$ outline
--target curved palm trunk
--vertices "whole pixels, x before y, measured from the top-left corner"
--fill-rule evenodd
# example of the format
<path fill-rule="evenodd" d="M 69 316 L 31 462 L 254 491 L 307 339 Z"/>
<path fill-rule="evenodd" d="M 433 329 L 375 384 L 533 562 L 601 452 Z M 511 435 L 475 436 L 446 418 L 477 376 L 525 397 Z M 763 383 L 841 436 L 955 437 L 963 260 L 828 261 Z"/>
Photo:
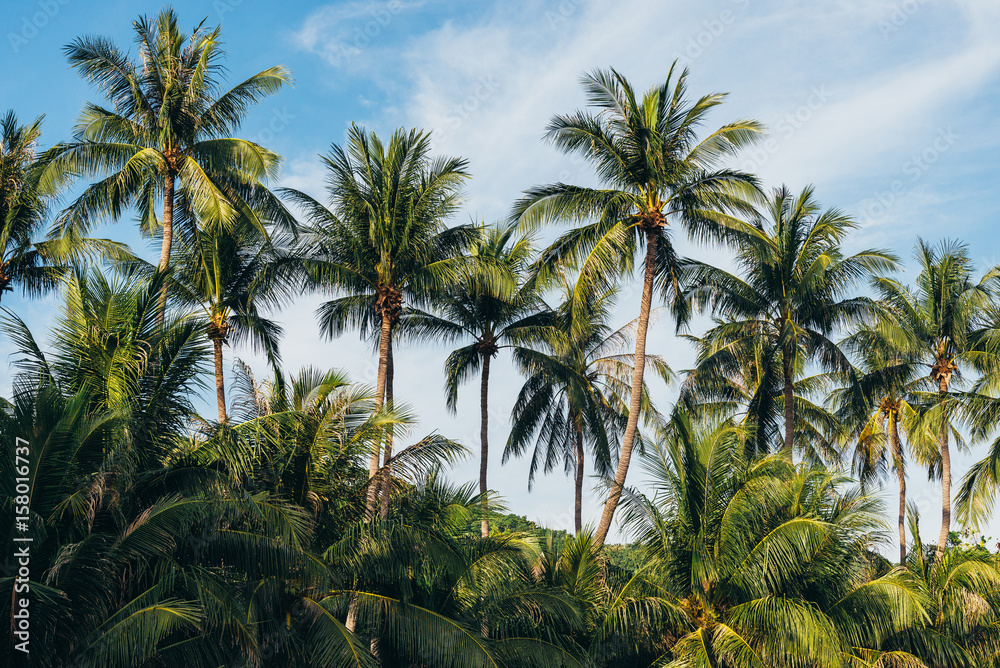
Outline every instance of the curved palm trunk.
<path fill-rule="evenodd" d="M 940 439 L 939 444 L 941 459 L 942 487 L 942 523 L 937 548 L 937 554 L 939 559 L 943 557 L 950 531 L 951 505 L 951 479 L 950 456 L 948 434 L 948 423 L 946 410 L 942 410 Z M 942 375 L 939 385 L 939 392 L 942 399 L 948 390 L 949 380 L 948 376 Z"/>
<path fill-rule="evenodd" d="M 574 419 L 575 437 L 575 456 L 576 460 L 575 483 L 575 533 L 578 537 L 582 530 L 582 500 L 585 463 L 585 454 L 583 444 L 583 429 L 581 424 L 578 424 Z"/>
<path fill-rule="evenodd" d="M 889 419 L 889 437 L 899 485 L 899 500 L 897 524 L 898 528 L 900 561 L 901 565 L 905 563 L 907 546 L 905 528 L 906 504 L 906 488 L 905 469 L 902 456 L 902 452 L 898 429 L 898 415 L 894 412 Z"/>
<path fill-rule="evenodd" d="M 628 420 L 623 438 L 618 465 L 614 481 L 603 509 L 601 519 L 595 535 L 595 543 L 598 548 L 604 544 L 623 490 L 637 429 L 640 409 L 645 357 L 645 346 L 651 306 L 658 238 L 656 230 L 646 232 L 647 246 L 644 267 L 644 279 L 640 315 L 637 327 L 629 413 Z"/>
<path fill-rule="evenodd" d="M 383 471 L 379 485 L 381 497 L 380 517 L 384 518 L 388 517 L 391 492 L 392 486 L 390 461 L 393 453 L 393 434 L 391 429 L 386 435 L 383 464 Z M 385 396 L 386 405 L 391 408 L 394 396 L 394 352 L 391 331 L 390 331 L 386 369 Z"/>
<path fill-rule="evenodd" d="M 784 419 L 785 423 L 784 450 L 789 461 L 793 461 L 794 414 L 794 384 L 792 374 L 791 354 L 787 351 L 783 351 L 782 357 L 784 384 Z"/>
<path fill-rule="evenodd" d="M 162 223 L 162 239 L 160 256 L 157 268 L 160 273 L 164 273 L 169 265 L 172 242 L 172 227 L 175 186 L 175 174 L 169 173 L 165 176 L 164 189 L 164 207 Z M 166 304 L 168 293 L 166 283 L 161 289 L 158 303 L 157 324 L 161 329 L 165 319 Z"/>
<path fill-rule="evenodd" d="M 223 343 L 221 339 L 213 337 L 214 359 L 216 390 L 218 406 L 219 422 L 224 424 L 227 420 L 223 365 Z"/>
<path fill-rule="evenodd" d="M 487 472 L 488 468 L 488 391 L 491 355 L 485 354 L 483 358 L 480 399 L 481 399 L 481 426 L 480 430 L 481 448 L 479 482 L 479 487 L 482 500 L 481 536 L 486 539 L 489 535 L 489 521 L 487 516 L 488 506 L 487 496 L 488 488 Z"/>

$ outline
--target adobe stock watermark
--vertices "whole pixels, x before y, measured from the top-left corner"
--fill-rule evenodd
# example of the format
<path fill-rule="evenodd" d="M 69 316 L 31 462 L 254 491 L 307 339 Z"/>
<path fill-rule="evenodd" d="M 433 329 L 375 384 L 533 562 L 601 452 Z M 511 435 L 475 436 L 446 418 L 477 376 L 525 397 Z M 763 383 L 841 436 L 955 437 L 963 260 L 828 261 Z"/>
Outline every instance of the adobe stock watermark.
<path fill-rule="evenodd" d="M 549 25 L 550 29 L 554 31 L 560 28 L 576 11 L 582 4 L 582 0 L 560 0 L 557 6 L 553 9 L 546 10 L 544 15 Z"/>
<path fill-rule="evenodd" d="M 9 31 L 7 35 L 8 41 L 15 54 L 19 52 L 22 47 L 26 45 L 60 12 L 62 7 L 69 4 L 70 0 L 39 0 L 36 5 L 37 10 L 30 14 L 24 15 L 21 19 L 18 32 Z"/>
<path fill-rule="evenodd" d="M 296 116 L 288 110 L 287 105 L 279 109 L 273 109 L 266 126 L 247 139 L 252 142 L 261 146 L 265 146 L 273 140 L 275 136 L 287 129 Z"/>
<path fill-rule="evenodd" d="M 745 160 L 741 167 L 743 171 L 752 172 L 759 170 L 780 148 L 782 142 L 790 139 L 813 118 L 816 113 L 826 104 L 834 94 L 823 85 L 813 87 L 804 102 L 792 110 L 786 113 L 773 124 L 774 133 L 745 152 Z"/>
<path fill-rule="evenodd" d="M 939 128 L 935 138 L 927 147 L 903 163 L 901 167 L 902 175 L 910 177 L 906 180 L 899 178 L 892 181 L 888 188 L 875 192 L 862 209 L 862 218 L 867 222 L 881 219 L 892 208 L 911 187 L 923 177 L 940 158 L 943 154 L 950 150 L 960 136 L 949 128 Z"/>
<path fill-rule="evenodd" d="M 676 53 L 674 58 L 682 64 L 689 65 L 700 57 L 724 34 L 728 27 L 735 23 L 740 13 L 748 8 L 751 0 L 730 0 L 735 8 L 722 10 L 713 18 L 704 20 L 701 25 L 701 29 L 689 38 L 682 53 Z"/>
<path fill-rule="evenodd" d="M 227 14 L 232 12 L 243 3 L 243 0 L 214 0 L 212 4 L 214 12 L 221 18 Z"/>
<path fill-rule="evenodd" d="M 444 120 L 447 124 L 445 128 L 434 128 L 433 136 L 440 140 L 446 140 L 450 132 L 458 130 L 467 120 L 478 112 L 485 102 L 501 89 L 501 83 L 493 74 L 486 76 L 480 76 L 469 94 L 444 114 Z"/>
<path fill-rule="evenodd" d="M 879 20 L 877 24 L 878 29 L 884 39 L 888 39 L 891 34 L 896 32 L 901 28 L 920 10 L 922 6 L 928 0 L 904 0 L 894 5 L 888 18 Z"/>
<path fill-rule="evenodd" d="M 14 503 L 15 527 L 18 534 L 13 537 L 14 549 L 13 557 L 17 567 L 12 600 L 12 610 L 11 631 L 17 641 L 14 646 L 17 651 L 29 654 L 30 630 L 29 596 L 30 592 L 30 545 L 33 539 L 28 534 L 30 518 L 29 504 L 31 491 L 30 482 L 30 444 L 25 440 L 16 436 L 14 453 L 15 491 Z"/>
<path fill-rule="evenodd" d="M 340 66 L 363 53 L 372 43 L 393 21 L 396 16 L 403 12 L 405 5 L 401 0 L 391 0 L 385 4 L 371 3 L 367 9 L 368 20 L 361 24 L 355 26 L 352 32 L 346 38 L 338 40 L 335 44 L 329 44 L 323 54 L 333 66 Z"/>

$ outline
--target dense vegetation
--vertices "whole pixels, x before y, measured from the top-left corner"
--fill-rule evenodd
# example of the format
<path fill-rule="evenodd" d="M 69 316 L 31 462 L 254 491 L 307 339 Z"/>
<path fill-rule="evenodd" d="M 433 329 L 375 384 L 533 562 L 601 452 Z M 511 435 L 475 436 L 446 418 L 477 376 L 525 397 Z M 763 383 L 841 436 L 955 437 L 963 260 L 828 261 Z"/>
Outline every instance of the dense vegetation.
<path fill-rule="evenodd" d="M 1000 414 L 1000 267 L 975 268 L 961 242 L 916 242 L 917 277 L 911 286 L 897 280 L 898 258 L 889 249 L 845 250 L 857 225 L 846 213 L 821 206 L 813 190 L 770 189 L 727 164 L 765 131 L 752 119 L 705 127 L 724 95 L 691 96 L 686 73 L 674 70 L 643 95 L 614 69 L 584 76 L 589 109 L 553 117 L 545 137 L 558 148 L 588 160 L 600 181 L 597 189 L 561 183 L 529 188 L 496 225 L 452 224 L 469 171 L 465 159 L 434 156 L 428 132 L 399 129 L 387 141 L 357 126 L 325 155 L 327 194 L 273 188 L 281 157 L 237 135 L 247 110 L 291 81 L 284 67 L 272 67 L 228 89 L 223 84 L 219 30 L 202 27 L 184 35 L 170 10 L 136 21 L 137 57 L 101 37 L 80 38 L 65 48 L 69 62 L 106 100 L 85 105 L 73 138 L 40 148 L 41 120 L 23 125 L 11 111 L 0 121 L 0 331 L 15 347 L 11 396 L 0 401 L 0 509 L 6 546 L 30 536 L 31 666 L 403 666 L 939 667 L 1000 665 L 1000 563 L 984 544 L 963 544 L 955 529 L 974 529 L 990 516 L 1000 477 L 1000 441 L 991 442 Z M 491 365 L 499 359 L 524 373 L 502 459 L 529 455 L 532 479 L 560 467 L 575 477 L 575 532 L 548 531 L 504 510 L 487 468 Z M 454 485 L 440 471 L 469 451 L 439 432 L 413 438 L 416 421 L 394 389 L 394 369 L 407 363 L 410 343 L 431 338 L 454 346 L 443 368 L 445 405 L 454 410 L 467 385 L 479 385 L 481 424 L 479 483 Z M 357 332 L 378 351 L 376 387 L 359 386 L 338 369 L 281 367 L 281 327 L 268 314 L 303 292 L 323 294 L 317 337 Z M 942 481 L 941 535 L 925 545 L 906 497 L 907 472 L 916 469 Z M 685 329 L 699 313 L 712 316 L 709 330 L 691 336 L 698 355 L 683 372 L 645 346 L 650 326 Z M 119 241 L 90 238 L 96 224 L 130 218 L 161 248 L 157 264 L 147 263 Z M 62 302 L 50 332 L 31 331 L 7 293 L 32 298 L 54 289 Z M 16 437 L 31 442 L 30 522 L 17 528 Z M 680 229 L 707 249 L 736 258 L 728 270 L 676 254 L 672 231 Z M 952 493 L 951 447 L 986 442 L 982 458 Z M 17 564 L 5 554 L 0 606 L 14 630 Z M 599 519 L 581 516 L 587 468 L 597 476 L 605 502 Z M 265 373 L 224 355 L 232 343 L 250 344 L 270 361 Z M 877 492 L 891 471 L 900 488 L 893 532 Z M 676 405 L 654 406 L 652 384 L 677 383 Z M 636 274 L 642 282 L 638 307 L 618 292 Z M 198 396 L 214 389 L 218 415 L 199 415 Z M 2 650 L 12 663 L 28 661 L 5 631 Z M 630 543 L 604 545 L 616 517 Z M 538 248 L 536 230 L 560 225 L 551 245 Z M 657 303 L 669 313 L 652 325 Z"/>

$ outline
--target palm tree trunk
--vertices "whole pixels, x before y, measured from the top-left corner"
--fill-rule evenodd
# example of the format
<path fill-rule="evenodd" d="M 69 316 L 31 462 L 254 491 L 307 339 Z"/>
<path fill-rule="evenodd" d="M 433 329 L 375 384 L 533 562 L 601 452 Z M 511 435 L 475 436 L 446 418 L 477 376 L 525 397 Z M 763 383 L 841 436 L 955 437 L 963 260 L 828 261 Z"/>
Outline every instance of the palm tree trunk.
<path fill-rule="evenodd" d="M 379 361 L 376 385 L 376 410 L 381 409 L 385 396 L 387 375 L 391 345 L 391 318 L 388 312 L 382 312 L 382 318 L 379 348 Z M 378 482 L 379 464 L 381 452 L 381 442 L 375 442 L 370 459 L 368 485 L 365 517 L 368 522 L 374 519 L 378 505 Z M 350 632 L 354 633 L 357 623 L 358 604 L 356 595 L 352 595 L 349 605 L 345 626 Z"/>
<path fill-rule="evenodd" d="M 393 451 L 393 434 L 391 430 L 385 436 L 386 441 L 384 450 L 383 469 L 380 485 L 381 501 L 380 516 L 384 518 L 388 517 L 392 485 L 391 474 L 391 459 Z M 385 403 L 391 408 L 394 396 L 394 353 L 391 329 L 390 332 L 386 369 L 385 394 Z"/>
<path fill-rule="evenodd" d="M 655 274 L 655 259 L 657 254 L 658 230 L 649 230 L 646 234 L 646 255 L 644 265 L 644 279 L 640 315 L 637 327 L 629 413 L 628 420 L 623 438 L 617 470 L 613 484 L 603 509 L 602 516 L 595 537 L 596 546 L 600 547 L 604 544 L 623 490 L 637 429 L 641 404 L 643 377 L 645 362 L 645 347 L 651 307 L 653 285 Z"/>
<path fill-rule="evenodd" d="M 481 448 L 479 482 L 480 493 L 482 498 L 481 505 L 482 510 L 481 527 L 481 536 L 486 539 L 489 535 L 489 521 L 487 516 L 488 506 L 487 494 L 488 490 L 488 481 L 487 477 L 488 465 L 488 391 L 491 355 L 485 353 L 483 360 L 480 397 L 481 401 L 481 426 L 480 430 Z"/>
<path fill-rule="evenodd" d="M 175 187 L 175 175 L 168 172 L 165 177 L 164 188 L 164 206 L 162 224 L 162 237 L 160 258 L 157 269 L 161 273 L 165 272 L 169 264 L 171 254 L 172 238 L 172 227 Z M 168 293 L 166 283 L 161 289 L 158 305 L 157 324 L 161 329 L 165 319 L 166 304 Z"/>
<path fill-rule="evenodd" d="M 488 390 L 491 354 L 483 354 L 483 361 L 480 398 L 481 402 L 481 423 L 480 434 L 481 444 L 480 463 L 479 486 L 481 498 L 481 538 L 489 538 L 488 502 L 487 498 L 488 484 L 487 474 L 488 468 Z M 487 617 L 484 613 L 480 621 L 482 638 L 489 638 L 489 629 Z M 484 601 L 484 596 L 480 596 L 480 602 Z"/>
<path fill-rule="evenodd" d="M 582 530 L 582 502 L 583 486 L 585 463 L 585 454 L 583 444 L 583 427 L 574 420 L 576 469 L 575 474 L 575 535 L 579 536 Z"/>
<path fill-rule="evenodd" d="M 889 439 L 897 475 L 899 487 L 898 528 L 900 564 L 904 564 L 906 559 L 906 539 L 905 526 L 906 504 L 906 488 L 905 469 L 902 456 L 902 452 L 898 429 L 898 415 L 894 413 L 890 416 L 889 425 Z"/>
<path fill-rule="evenodd" d="M 216 390 L 218 406 L 219 422 L 224 424 L 227 420 L 226 405 L 223 367 L 223 344 L 222 340 L 218 338 L 213 338 Z"/>
<path fill-rule="evenodd" d="M 388 312 L 383 312 L 382 317 L 379 348 L 379 360 L 376 387 L 376 410 L 381 409 L 384 401 L 389 349 L 391 337 L 391 321 Z M 381 451 L 381 442 L 376 442 L 371 454 L 369 469 L 369 479 L 366 504 L 366 518 L 370 520 L 375 517 L 375 513 L 378 505 L 378 492 L 376 476 L 378 476 Z"/>
<path fill-rule="evenodd" d="M 939 559 L 943 557 L 950 531 L 951 505 L 951 475 L 948 433 L 948 423 L 946 409 L 942 406 L 941 431 L 939 443 L 941 459 L 942 489 L 942 523 L 937 548 L 937 554 Z M 943 400 L 948 390 L 949 380 L 946 376 L 942 376 L 939 385 L 939 392 Z"/>
<path fill-rule="evenodd" d="M 791 355 L 787 350 L 783 352 L 782 358 L 784 382 L 784 419 L 785 423 L 784 450 L 789 461 L 793 461 L 794 412 L 794 384 L 792 374 L 792 364 Z"/>

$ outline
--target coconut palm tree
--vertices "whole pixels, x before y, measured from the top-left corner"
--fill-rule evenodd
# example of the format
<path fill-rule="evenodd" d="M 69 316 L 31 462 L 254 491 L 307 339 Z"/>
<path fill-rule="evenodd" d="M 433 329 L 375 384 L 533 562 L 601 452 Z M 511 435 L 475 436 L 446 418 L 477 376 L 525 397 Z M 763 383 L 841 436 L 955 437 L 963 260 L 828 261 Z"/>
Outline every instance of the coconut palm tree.
<path fill-rule="evenodd" d="M 919 461 L 928 460 L 928 453 L 924 452 L 928 439 L 922 426 L 920 407 L 911 403 L 913 392 L 919 389 L 919 367 L 897 350 L 874 327 L 864 326 L 841 343 L 841 348 L 855 355 L 862 362 L 861 367 L 844 375 L 846 382 L 830 394 L 828 401 L 834 409 L 852 452 L 852 468 L 862 485 L 880 482 L 887 476 L 890 463 L 896 475 L 899 489 L 897 523 L 900 564 L 905 564 L 907 551 L 906 526 L 906 454 L 904 450 L 904 434 L 911 449 L 920 449 Z"/>
<path fill-rule="evenodd" d="M 665 441 L 647 449 L 644 458 L 648 483 L 643 494 L 631 493 L 623 519 L 648 554 L 648 578 L 658 583 L 671 614 L 669 654 L 657 665 L 680 667 L 698 665 L 753 666 L 851 665 L 858 659 L 885 652 L 884 644 L 895 635 L 922 622 L 925 613 L 922 589 L 905 568 L 877 570 L 870 552 L 884 512 L 877 499 L 846 487 L 849 481 L 819 468 L 794 467 L 787 459 L 774 455 L 754 459 L 746 458 L 741 428 L 729 422 L 699 423 L 677 410 L 667 428 Z"/>
<path fill-rule="evenodd" d="M 627 397 L 634 356 L 628 352 L 636 326 L 635 321 L 615 331 L 609 325 L 616 294 L 611 290 L 603 292 L 581 291 L 572 281 L 563 284 L 564 301 L 556 310 L 554 323 L 540 334 L 538 343 L 529 347 L 519 347 L 514 350 L 515 360 L 527 378 L 516 399 L 511 418 L 512 426 L 502 460 L 524 455 L 534 440 L 534 447 L 529 470 L 529 490 L 537 471 L 550 472 L 560 460 L 564 461 L 566 473 L 575 472 L 574 499 L 576 534 L 583 530 L 582 499 L 587 447 L 591 450 L 597 473 L 608 477 L 628 419 Z M 655 355 L 645 355 L 645 364 L 668 383 L 673 374 L 663 359 Z M 655 417 L 645 383 L 639 408 L 649 420 Z"/>
<path fill-rule="evenodd" d="M 323 160 L 328 173 L 328 189 L 332 210 L 301 191 L 284 189 L 283 194 L 304 211 L 309 226 L 302 241 L 311 283 L 317 289 L 342 295 L 323 304 L 318 311 L 321 331 L 327 337 L 337 336 L 349 328 L 359 328 L 364 339 L 377 334 L 379 358 L 376 391 L 379 403 L 392 400 L 392 385 L 388 382 L 393 336 L 404 306 L 425 307 L 434 295 L 457 284 L 469 262 L 460 255 L 476 237 L 476 227 L 463 225 L 447 228 L 444 221 L 456 210 L 461 185 L 468 176 L 465 160 L 457 158 L 430 158 L 430 134 L 416 130 L 397 130 L 386 145 L 374 134 L 352 125 L 346 146 L 334 145 Z M 380 449 L 372 450 L 369 471 L 373 478 L 380 468 Z M 377 503 L 377 486 L 370 485 L 368 509 L 372 513 Z M 385 462 L 391 458 L 391 441 L 386 441 Z"/>
<path fill-rule="evenodd" d="M 277 308 L 290 300 L 299 284 L 296 258 L 280 245 L 280 240 L 264 237 L 252 226 L 246 223 L 230 227 L 212 226 L 191 229 L 184 237 L 171 277 L 171 285 L 179 303 L 201 310 L 207 323 L 206 333 L 214 348 L 215 380 L 219 422 L 227 422 L 225 390 L 223 370 L 223 346 L 233 342 L 251 341 L 255 350 L 263 351 L 273 366 L 281 361 L 278 346 L 282 330 L 276 322 L 262 315 L 261 308 Z"/>
<path fill-rule="evenodd" d="M 330 519 L 351 524 L 363 513 L 364 497 L 356 498 L 365 488 L 365 466 L 361 462 L 382 437 L 389 424 L 400 429 L 410 426 L 407 415 L 375 413 L 376 400 L 373 388 L 355 384 L 340 370 L 323 371 L 308 366 L 292 376 L 274 368 L 271 377 L 258 381 L 248 365 L 238 361 L 235 371 L 234 431 L 252 444 L 247 452 L 256 452 L 263 467 L 256 477 L 261 485 L 295 504 L 334 515 Z"/>
<path fill-rule="evenodd" d="M 204 387 L 203 380 L 211 354 L 201 325 L 187 313 L 170 313 L 162 325 L 157 324 L 159 311 L 157 303 L 165 277 L 157 275 L 149 281 L 137 267 L 126 267 L 109 277 L 98 271 L 79 269 L 69 276 L 63 292 L 65 300 L 52 330 L 50 351 L 36 338 L 22 320 L 7 311 L 1 326 L 18 351 L 15 366 L 56 387 L 67 397 L 84 390 L 88 391 L 93 411 L 115 413 L 114 431 L 105 432 L 105 448 L 118 454 L 117 465 L 122 468 L 146 469 L 174 448 L 176 439 L 186 432 L 191 421 L 199 420 L 192 396 Z"/>
<path fill-rule="evenodd" d="M 943 668 L 960 665 L 987 666 L 995 664 L 1000 641 L 1000 572 L 995 555 L 981 545 L 959 545 L 948 548 L 942 557 L 934 547 L 925 547 L 919 534 L 919 515 L 911 506 L 908 521 L 913 540 L 907 566 L 927 592 L 928 623 L 904 630 L 890 640 L 890 646 L 914 653 L 930 668 Z"/>
<path fill-rule="evenodd" d="M 277 175 L 280 157 L 253 142 L 232 137 L 252 106 L 292 82 L 290 73 L 280 65 L 259 72 L 220 95 L 223 52 L 219 27 L 211 29 L 198 25 L 189 36 L 179 30 L 175 12 L 167 7 L 154 18 L 143 16 L 133 23 L 138 49 L 138 60 L 133 60 L 109 39 L 90 36 L 76 39 L 64 49 L 71 66 L 106 95 L 111 109 L 88 102 L 80 116 L 74 141 L 51 148 L 50 161 L 42 177 L 42 184 L 52 186 L 78 177 L 102 179 L 89 186 L 69 207 L 60 221 L 64 229 L 85 230 L 104 217 L 119 218 L 129 207 L 136 207 L 142 232 L 162 236 L 158 270 L 165 271 L 170 261 L 175 221 L 191 225 L 195 221 L 231 222 L 240 214 L 259 224 L 258 212 L 269 210 L 273 221 L 292 220 L 261 183 Z M 161 297 L 161 310 L 165 308 L 166 292 Z"/>
<path fill-rule="evenodd" d="M 928 370 L 926 380 L 930 391 L 922 397 L 933 407 L 929 417 L 938 423 L 932 426 L 937 435 L 939 463 L 942 485 L 942 523 L 938 541 L 938 555 L 943 557 L 951 527 L 951 464 L 949 435 L 955 432 L 954 421 L 961 417 L 960 410 L 968 397 L 952 392 L 952 385 L 961 380 L 963 367 L 985 369 L 995 366 L 996 349 L 979 335 L 987 326 L 986 311 L 997 290 L 1000 273 L 996 267 L 988 271 L 977 281 L 973 277 L 974 267 L 966 246 L 953 241 L 945 241 L 935 248 L 919 239 L 914 253 L 920 270 L 913 290 L 890 278 L 879 278 L 872 282 L 888 311 L 877 324 L 879 334 L 915 363 Z"/>
<path fill-rule="evenodd" d="M 629 665 L 653 665 L 663 651 L 663 631 L 670 626 L 673 609 L 671 602 L 663 597 L 659 582 L 648 577 L 653 571 L 642 567 L 633 572 L 613 565 L 607 549 L 596 549 L 591 532 L 584 531 L 568 537 L 559 545 L 554 539 L 553 532 L 549 531 L 540 538 L 541 554 L 533 568 L 539 581 L 553 588 L 562 589 L 575 600 L 583 612 L 583 622 L 579 627 L 566 630 L 591 665 L 602 668 Z"/>
<path fill-rule="evenodd" d="M 25 295 L 36 296 L 54 287 L 72 264 L 81 262 L 97 254 L 116 260 L 130 258 L 125 245 L 106 240 L 82 238 L 69 235 L 39 239 L 54 193 L 41 190 L 38 182 L 46 162 L 38 156 L 38 144 L 41 134 L 42 117 L 27 125 L 21 125 L 13 111 L 8 111 L 0 120 L 0 301 L 4 293 L 19 288 Z"/>
<path fill-rule="evenodd" d="M 187 448 L 189 426 L 196 416 L 190 399 L 207 356 L 198 325 L 192 319 L 155 321 L 162 276 L 145 285 L 135 274 L 110 282 L 99 274 L 75 274 L 66 291 L 67 303 L 54 328 L 51 345 L 43 348 L 22 322 L 12 315 L 5 318 L 4 331 L 16 344 L 18 372 L 11 401 L 0 401 L 0 432 L 29 442 L 31 490 L 28 534 L 31 538 L 32 662 L 41 665 L 134 666 L 136 662 L 210 667 L 230 663 L 260 665 L 258 649 L 269 630 L 250 613 L 258 608 L 248 586 L 294 574 L 300 584 L 316 576 L 315 562 L 302 560 L 310 524 L 301 510 L 262 495 L 244 495 L 225 460 L 204 455 L 204 441 Z M 5 466 L 0 474 L 0 511 L 7 527 L 13 527 L 15 470 Z M 14 576 L 4 572 L 0 584 L 8 597 L 13 594 Z M 13 461 L 15 439 L 4 438 L 0 450 Z M 6 632 L 0 644 L 8 657 L 14 655 Z"/>
<path fill-rule="evenodd" d="M 551 321 L 551 313 L 540 297 L 536 283 L 529 278 L 518 281 L 526 272 L 532 250 L 530 240 L 525 237 L 515 238 L 514 229 L 482 226 L 479 231 L 479 238 L 469 247 L 469 253 L 487 266 L 490 271 L 508 274 L 511 283 L 517 285 L 516 290 L 499 289 L 479 275 L 477 266 L 454 287 L 436 297 L 437 307 L 434 314 L 410 308 L 405 314 L 401 334 L 416 339 L 431 337 L 454 341 L 472 341 L 450 353 L 445 363 L 447 407 L 456 412 L 459 386 L 478 371 L 480 375 L 480 495 L 485 499 L 489 490 L 488 481 L 489 384 L 491 362 L 502 349 L 516 347 Z M 489 518 L 484 514 L 480 530 L 484 538 L 489 535 Z"/>
<path fill-rule="evenodd" d="M 515 536 L 481 538 L 476 523 L 482 502 L 473 485 L 453 486 L 433 474 L 405 489 L 389 517 L 359 523 L 324 553 L 343 586 L 331 590 L 320 602 L 331 614 L 341 615 L 356 601 L 358 612 L 358 635 L 372 637 L 380 665 L 425 665 L 442 666 L 581 667 L 585 665 L 561 630 L 573 630 L 580 622 L 579 606 L 566 592 L 536 580 L 531 559 L 536 553 L 529 542 Z"/>
<path fill-rule="evenodd" d="M 852 288 L 863 278 L 878 275 L 895 267 L 896 258 L 885 250 L 865 250 L 846 257 L 839 247 L 856 223 L 837 209 L 821 210 L 810 186 L 795 197 L 786 187 L 774 190 L 764 213 L 739 231 L 735 251 L 739 275 L 697 261 L 685 262 L 685 284 L 690 287 L 688 297 L 698 308 L 709 308 L 723 320 L 704 336 L 712 350 L 724 351 L 737 364 L 757 361 L 747 356 L 760 350 L 760 365 L 772 371 L 774 362 L 779 360 L 784 412 L 784 450 L 790 458 L 795 442 L 795 374 L 805 363 L 815 362 L 832 371 L 849 372 L 850 361 L 830 337 L 838 329 L 872 314 L 876 306 L 871 299 L 852 295 Z"/>
<path fill-rule="evenodd" d="M 734 419 L 746 428 L 748 456 L 768 454 L 782 438 L 784 414 L 784 387 L 781 361 L 770 352 L 766 339 L 750 338 L 735 342 L 713 336 L 726 321 L 714 319 L 715 326 L 703 337 L 687 337 L 697 349 L 696 367 L 686 372 L 679 398 L 686 410 L 703 417 L 715 419 Z M 829 379 L 822 374 L 810 376 L 803 375 L 804 364 L 800 362 L 793 370 L 794 438 L 803 450 L 805 458 L 814 462 L 835 462 L 840 458 L 832 439 L 839 426 L 836 417 L 815 400 L 829 385 Z"/>
<path fill-rule="evenodd" d="M 598 285 L 632 274 L 635 261 L 645 243 L 642 296 L 635 340 L 635 364 L 629 403 L 630 412 L 615 476 L 594 538 L 599 546 L 604 543 L 623 489 L 638 428 L 647 329 L 654 292 L 665 299 L 676 292 L 677 261 L 668 226 L 678 222 L 693 238 L 719 240 L 736 220 L 731 214 L 747 209 L 743 198 L 755 190 L 755 179 L 747 174 L 718 167 L 720 162 L 754 141 L 763 130 L 757 121 L 743 120 L 722 126 L 699 141 L 696 132 L 711 110 L 723 102 L 724 94 L 709 94 L 692 101 L 687 96 L 687 70 L 675 78 L 675 63 L 663 83 L 652 87 L 640 100 L 630 82 L 616 70 L 592 72 L 581 79 L 594 113 L 581 112 L 553 117 L 545 136 L 564 152 L 578 154 L 593 163 L 602 185 L 599 189 L 558 183 L 529 189 L 514 207 L 512 218 L 529 227 L 544 221 L 569 221 L 581 225 L 562 235 L 543 255 L 539 263 L 545 269 L 564 262 L 574 263 L 581 272 L 580 290 L 598 289 Z"/>

